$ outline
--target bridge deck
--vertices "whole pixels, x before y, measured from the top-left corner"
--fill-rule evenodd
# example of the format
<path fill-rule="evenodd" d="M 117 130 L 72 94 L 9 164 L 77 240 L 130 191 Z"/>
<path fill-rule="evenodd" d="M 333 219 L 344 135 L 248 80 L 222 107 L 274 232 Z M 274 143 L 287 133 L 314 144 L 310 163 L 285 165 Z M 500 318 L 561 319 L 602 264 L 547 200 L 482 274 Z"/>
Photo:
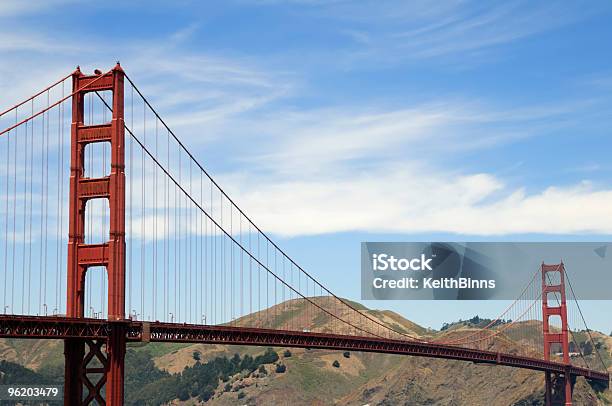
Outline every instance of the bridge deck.
<path fill-rule="evenodd" d="M 110 321 L 98 319 L 0 315 L 0 337 L 54 339 L 74 338 L 105 339 L 113 324 L 124 324 L 128 341 L 175 342 L 294 347 L 359 351 L 419 356 L 468 361 L 559 373 L 569 373 L 609 386 L 609 373 L 592 370 L 585 368 L 511 354 L 479 350 L 418 341 L 409 341 L 317 333 L 252 328 L 153 322 L 149 323 L 129 320 L 121 321 Z"/>

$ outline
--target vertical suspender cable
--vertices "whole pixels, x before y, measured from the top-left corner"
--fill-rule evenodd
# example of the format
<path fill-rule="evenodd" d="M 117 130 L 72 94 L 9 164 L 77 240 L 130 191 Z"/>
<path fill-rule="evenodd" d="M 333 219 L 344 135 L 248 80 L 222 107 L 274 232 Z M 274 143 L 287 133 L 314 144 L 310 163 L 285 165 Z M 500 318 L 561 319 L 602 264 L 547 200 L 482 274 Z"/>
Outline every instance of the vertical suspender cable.
<path fill-rule="evenodd" d="M 133 262 L 133 224 L 132 220 L 133 214 L 133 197 L 134 193 L 133 184 L 133 179 L 135 175 L 133 164 L 134 157 L 133 156 L 133 137 L 129 137 L 129 198 L 128 225 L 129 235 L 128 239 L 129 243 L 128 258 L 129 258 L 128 277 L 128 282 L 129 286 L 128 293 L 128 313 L 131 314 L 132 310 L 132 298 L 133 282 L 132 278 Z M 130 116 L 131 128 L 134 128 L 134 88 L 131 86 L 130 111 Z"/>
<path fill-rule="evenodd" d="M 61 197 L 60 192 L 61 184 L 61 159 L 60 155 L 62 154 L 63 148 L 61 133 L 61 110 L 62 104 L 60 104 L 58 108 L 57 138 L 57 171 L 56 210 L 56 219 L 57 223 L 56 228 L 56 266 L 57 264 L 55 282 L 55 296 L 54 313 L 59 306 L 60 300 L 59 289 L 60 285 L 61 247 L 61 222 L 60 217 Z"/>
<path fill-rule="evenodd" d="M 253 287 L 252 284 L 252 259 L 250 255 L 249 258 L 249 314 L 252 314 L 253 311 L 252 306 Z M 249 246 L 249 253 L 251 253 L 252 255 L 251 238 L 252 237 L 251 226 L 249 222 L 249 232 L 248 236 Z"/>
<path fill-rule="evenodd" d="M 28 236 L 29 241 L 32 241 L 33 208 L 33 193 L 34 157 L 34 126 L 35 122 L 32 121 L 30 132 L 30 142 L 31 146 L 30 157 L 30 166 L 29 170 L 31 183 L 30 182 L 29 195 L 30 204 L 29 211 L 29 215 L 30 221 L 28 231 Z M 28 258 L 27 275 L 28 280 L 27 303 L 27 314 L 30 314 L 30 309 L 31 291 L 32 287 L 31 282 L 32 256 L 32 252 L 33 248 L 32 245 L 29 250 Z M 31 115 L 35 114 L 34 113 L 34 102 L 32 98 L 31 107 Z"/>
<path fill-rule="evenodd" d="M 13 224 L 12 231 L 12 266 L 11 289 L 11 307 L 12 313 L 16 313 L 14 305 L 15 286 L 16 248 L 16 224 L 17 190 L 17 159 L 19 138 L 17 135 L 18 129 L 16 128 L 13 136 L 15 137 L 13 157 L 13 216 L 12 220 Z"/>
<path fill-rule="evenodd" d="M 198 233 L 198 238 L 196 238 L 196 258 L 199 258 L 199 263 L 197 260 L 196 271 L 196 317 L 198 317 L 198 309 L 200 314 L 199 325 L 204 323 L 203 319 L 204 311 L 202 304 L 203 286 L 203 279 L 204 275 L 202 267 L 204 257 L 203 244 L 203 223 L 202 213 L 196 212 L 196 229 Z M 200 189 L 199 200 L 203 206 L 202 174 L 200 172 Z M 197 281 L 199 273 L 200 279 L 200 284 Z M 197 318 L 195 322 L 198 322 Z M 198 299 L 199 301 L 199 307 L 198 304 Z"/>
<path fill-rule="evenodd" d="M 41 210 L 40 227 L 40 236 L 41 240 L 39 265 L 39 270 L 40 274 L 39 279 L 39 296 L 38 294 L 39 302 L 39 310 L 40 310 L 42 303 L 39 301 L 43 298 L 44 274 L 43 262 L 44 258 L 43 245 L 44 223 L 43 219 L 44 215 L 44 192 L 45 188 L 44 175 L 44 162 L 45 154 L 44 156 L 45 146 L 45 137 L 44 133 L 45 125 L 45 113 L 42 116 L 42 122 L 41 159 L 42 160 L 41 167 L 41 176 L 40 178 L 41 182 L 40 205 Z"/>
<path fill-rule="evenodd" d="M 234 316 L 234 298 L 235 294 L 234 287 L 234 244 L 231 244 L 229 250 L 230 260 L 229 264 L 230 268 L 230 289 L 229 293 L 230 303 L 230 320 L 233 320 Z M 229 207 L 230 209 L 230 235 L 233 236 L 234 220 L 234 215 L 231 203 Z"/>
<path fill-rule="evenodd" d="M 208 222 L 203 212 L 200 212 L 201 218 L 201 224 L 203 235 L 203 237 L 201 241 L 203 253 L 202 262 L 202 292 L 201 303 L 206 322 L 205 324 L 211 324 L 209 319 L 210 315 L 210 309 L 208 305 L 207 293 L 209 288 L 209 277 L 210 273 L 209 260 L 210 254 L 208 244 L 209 239 L 208 230 Z M 203 175 L 201 175 L 201 189 L 202 205 L 205 206 L 205 191 L 203 179 Z"/>
<path fill-rule="evenodd" d="M 44 214 L 45 212 L 44 227 L 45 232 L 44 235 L 44 256 L 45 260 L 44 271 L 45 278 L 44 289 L 45 316 L 47 312 L 47 278 L 48 264 L 47 260 L 48 256 L 48 242 L 49 232 L 48 228 L 49 206 L 49 152 L 50 122 L 50 112 L 46 111 L 46 137 L 45 160 L 45 201 Z M 50 105 L 50 101 L 49 90 L 47 90 L 47 109 Z"/>
<path fill-rule="evenodd" d="M 257 290 L 257 305 L 256 310 L 258 317 L 257 316 L 258 327 L 260 327 L 260 322 L 261 302 L 261 268 L 260 261 L 261 263 L 260 256 L 260 236 L 258 232 L 257 234 Z"/>
<path fill-rule="evenodd" d="M 174 232 L 174 288 L 173 292 L 174 302 L 173 315 L 177 315 L 178 303 L 178 273 L 179 269 L 178 262 L 179 255 L 178 248 L 178 223 L 179 225 L 178 212 L 177 188 L 175 185 L 174 190 L 174 228 L 173 226 Z"/>
<path fill-rule="evenodd" d="M 7 289 L 8 267 L 8 223 L 9 219 L 8 215 L 9 211 L 9 183 L 10 154 L 11 136 L 11 132 L 9 131 L 6 136 L 6 177 L 5 175 L 6 182 L 5 205 L 5 230 L 4 253 L 4 268 L 3 299 L 3 313 L 5 313 L 7 309 L 6 307 Z"/>
<path fill-rule="evenodd" d="M 24 198 L 24 204 L 22 205 L 23 213 L 23 227 L 22 231 L 23 235 L 22 259 L 21 270 L 25 269 L 26 258 L 27 236 L 26 232 L 27 226 L 27 210 L 28 200 L 27 196 L 28 184 L 28 171 L 27 169 L 29 165 L 28 158 L 28 149 L 29 151 L 28 142 L 28 124 L 26 121 L 25 126 L 24 149 L 24 160 L 25 164 L 24 177 L 25 177 L 23 194 Z M 23 272 L 21 272 L 22 276 L 21 281 L 22 281 L 21 298 L 21 313 L 24 314 L 25 304 L 25 279 L 23 276 Z M 59 257 L 59 250 L 58 252 L 58 259 Z"/>
<path fill-rule="evenodd" d="M 168 209 L 169 201 L 168 178 L 164 176 L 164 247 L 164 271 L 163 269 L 164 277 L 163 308 L 162 320 L 165 320 L 168 314 L 167 299 L 169 293 L 168 290 L 168 281 L 169 255 L 168 248 L 169 228 Z M 170 168 L 169 145 L 169 136 L 167 136 L 167 164 Z"/>
<path fill-rule="evenodd" d="M 156 320 L 157 304 L 157 294 L 158 296 L 157 287 L 157 246 L 158 242 L 157 237 L 157 175 L 158 173 L 157 168 L 154 164 L 154 174 L 153 193 L 154 199 L 153 208 L 153 259 L 154 257 L 153 266 L 153 290 L 152 299 L 153 301 L 152 320 Z M 155 124 L 155 158 L 158 159 L 158 120 L 156 117 Z"/>
<path fill-rule="evenodd" d="M 145 252 L 146 230 L 146 216 L 145 205 L 146 185 L 145 162 L 145 153 L 143 148 L 141 154 L 141 220 L 141 234 L 140 238 L 141 242 L 141 276 L 140 280 L 141 302 L 141 316 L 142 320 L 145 320 L 145 297 L 146 293 L 145 280 Z M 146 105 L 143 105 L 143 142 L 146 147 Z"/>
<path fill-rule="evenodd" d="M 182 219 L 183 215 L 182 208 L 182 196 L 179 192 L 178 197 L 179 204 L 178 209 L 178 230 L 179 234 L 178 239 L 178 255 L 179 253 L 178 262 L 178 283 L 179 281 L 178 289 L 179 305 L 177 310 L 178 314 L 177 318 L 181 322 L 181 308 L 183 303 L 182 286 L 183 280 L 182 276 L 182 271 L 183 257 L 181 240 L 182 236 Z M 182 165 L 181 152 L 179 148 L 178 152 L 179 162 L 179 185 L 182 185 Z"/>
<path fill-rule="evenodd" d="M 192 219 L 191 215 L 192 211 L 187 201 L 186 208 L 188 213 L 187 220 L 187 225 L 185 228 L 188 235 L 186 241 L 188 241 L 188 256 L 189 260 L 188 265 L 188 271 L 189 277 L 185 279 L 188 280 L 188 289 L 186 289 L 188 305 L 189 311 L 185 313 L 189 321 L 192 321 L 192 299 L 191 295 L 193 286 L 192 283 L 192 239 L 193 232 L 192 231 Z M 192 195 L 192 166 L 190 161 L 188 161 L 189 167 L 189 194 Z"/>
<path fill-rule="evenodd" d="M 59 178 L 60 189 L 59 193 L 60 197 L 58 201 L 60 216 L 59 215 L 60 257 L 59 267 L 60 271 L 59 275 L 60 281 L 58 312 L 63 313 L 62 308 L 64 305 L 65 301 L 61 300 L 63 291 L 63 286 L 65 279 L 65 270 L 63 258 L 65 258 L 61 255 L 64 239 L 63 227 L 64 223 L 63 217 L 64 213 L 64 204 L 63 206 L 64 198 L 64 147 L 65 114 L 65 102 L 60 105 L 60 159 L 60 180 Z M 65 81 L 62 81 L 62 91 L 61 89 L 62 99 L 65 97 Z"/>
<path fill-rule="evenodd" d="M 218 269 L 220 273 L 218 276 L 219 290 L 220 294 L 217 297 L 217 305 L 220 321 L 222 323 L 226 321 L 226 316 L 227 308 L 226 304 L 227 296 L 225 292 L 225 279 L 226 275 L 225 268 L 225 235 L 221 232 L 224 228 L 223 221 L 223 214 L 224 210 L 223 203 L 223 197 L 221 194 L 219 199 L 220 203 L 219 213 L 220 215 L 220 225 L 217 230 L 220 236 L 218 247 L 219 249 Z"/>
<path fill-rule="evenodd" d="M 240 313 L 241 317 L 244 313 L 243 304 L 244 293 L 243 286 L 243 262 L 244 258 L 243 254 L 243 250 L 240 250 Z M 240 244 L 243 245 L 242 222 L 242 217 L 240 214 Z"/>

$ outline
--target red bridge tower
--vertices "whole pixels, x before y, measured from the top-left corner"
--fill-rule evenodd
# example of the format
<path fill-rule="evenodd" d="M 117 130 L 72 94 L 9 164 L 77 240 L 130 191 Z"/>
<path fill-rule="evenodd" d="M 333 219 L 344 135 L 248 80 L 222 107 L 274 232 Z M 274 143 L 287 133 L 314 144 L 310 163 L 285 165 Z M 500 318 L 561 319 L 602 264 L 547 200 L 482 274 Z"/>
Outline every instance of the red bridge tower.
<path fill-rule="evenodd" d="M 564 363 L 567 367 L 566 372 L 554 377 L 548 370 L 545 374 L 545 396 L 546 406 L 557 404 L 564 401 L 563 405 L 572 406 L 572 377 L 569 371 L 571 366 L 569 355 L 569 349 L 565 281 L 565 271 L 563 261 L 559 264 L 549 265 L 542 263 L 541 267 L 542 283 L 542 303 L 544 360 L 549 361 L 551 357 L 551 351 L 553 344 L 560 345 Z M 561 320 L 561 331 L 550 332 L 550 316 L 558 316 Z M 551 294 L 553 300 L 549 300 L 549 294 Z"/>
<path fill-rule="evenodd" d="M 125 343 L 125 229 L 124 98 L 124 72 L 118 63 L 109 73 L 90 76 L 83 75 L 78 67 L 73 76 L 72 119 L 71 132 L 71 155 L 69 209 L 69 229 L 67 287 L 67 317 L 84 318 L 85 276 L 89 267 L 105 266 L 108 279 L 108 317 L 111 326 L 107 340 L 65 339 L 65 379 L 64 400 L 67 405 L 85 405 L 95 401 L 102 405 L 123 405 L 123 395 Z M 110 233 L 108 241 L 100 244 L 86 244 L 84 240 L 86 204 L 90 199 L 105 198 L 109 200 L 110 216 Z M 100 178 L 84 178 L 84 152 L 87 144 L 109 142 L 111 149 L 111 175 Z M 93 91 L 112 91 L 112 122 L 93 125 L 84 125 L 84 102 L 85 94 Z M 105 385 L 106 397 L 101 396 Z"/>

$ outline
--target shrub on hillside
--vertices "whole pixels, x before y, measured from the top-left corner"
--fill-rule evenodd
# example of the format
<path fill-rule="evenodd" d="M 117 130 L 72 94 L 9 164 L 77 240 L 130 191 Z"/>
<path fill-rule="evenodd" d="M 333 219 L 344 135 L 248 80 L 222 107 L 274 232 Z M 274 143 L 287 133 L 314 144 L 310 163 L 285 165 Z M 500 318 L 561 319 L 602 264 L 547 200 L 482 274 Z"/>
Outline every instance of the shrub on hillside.
<path fill-rule="evenodd" d="M 192 355 L 194 360 L 197 362 L 199 362 L 201 359 L 201 355 L 199 351 L 194 351 Z"/>
<path fill-rule="evenodd" d="M 180 388 L 178 392 L 178 396 L 179 400 L 184 401 L 188 400 L 190 396 L 189 395 L 187 388 Z"/>

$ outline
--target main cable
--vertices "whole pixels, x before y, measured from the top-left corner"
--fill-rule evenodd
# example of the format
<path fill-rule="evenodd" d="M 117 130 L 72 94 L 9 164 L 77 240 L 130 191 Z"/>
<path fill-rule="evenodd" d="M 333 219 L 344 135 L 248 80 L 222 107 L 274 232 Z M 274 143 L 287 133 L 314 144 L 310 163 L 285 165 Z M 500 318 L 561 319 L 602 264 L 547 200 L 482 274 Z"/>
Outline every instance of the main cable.
<path fill-rule="evenodd" d="M 179 145 L 187 154 L 190 158 L 217 188 L 220 192 L 252 225 L 270 244 L 296 266 L 297 269 L 302 272 L 325 291 L 329 295 L 333 297 L 356 314 L 367 319 L 371 322 L 376 324 L 394 333 L 408 338 L 412 340 L 418 340 L 418 338 L 404 332 L 391 327 L 375 319 L 369 315 L 361 312 L 343 299 L 337 296 L 326 287 L 319 282 L 299 265 L 290 257 L 255 224 L 229 196 L 218 184 L 212 177 L 196 159 L 169 127 L 127 74 L 124 74 L 126 78 L 143 100 L 143 101 L 157 117 Z"/>

